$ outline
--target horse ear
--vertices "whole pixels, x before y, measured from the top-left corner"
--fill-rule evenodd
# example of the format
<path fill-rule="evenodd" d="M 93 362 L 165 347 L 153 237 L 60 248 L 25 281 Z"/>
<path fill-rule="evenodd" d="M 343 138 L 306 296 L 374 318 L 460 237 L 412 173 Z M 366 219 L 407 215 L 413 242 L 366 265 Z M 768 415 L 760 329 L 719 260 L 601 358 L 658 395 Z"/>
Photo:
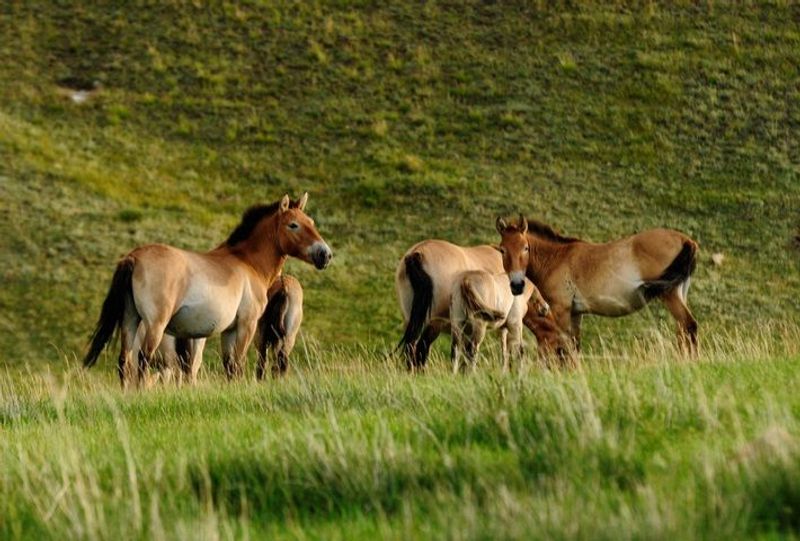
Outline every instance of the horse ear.
<path fill-rule="evenodd" d="M 307 203 L 308 199 L 308 192 L 305 192 L 302 197 L 301 197 L 297 206 L 299 210 L 303 211 Z"/>
<path fill-rule="evenodd" d="M 519 228 L 522 234 L 523 234 L 527 233 L 528 227 L 528 222 L 526 218 L 521 214 L 520 213 L 519 222 Z"/>
<path fill-rule="evenodd" d="M 284 212 L 289 209 L 290 201 L 288 194 L 285 194 L 281 200 L 279 206 L 279 210 L 281 213 Z"/>
<path fill-rule="evenodd" d="M 496 220 L 496 228 L 498 232 L 502 235 L 507 227 L 507 223 L 506 222 L 503 218 L 499 217 Z"/>

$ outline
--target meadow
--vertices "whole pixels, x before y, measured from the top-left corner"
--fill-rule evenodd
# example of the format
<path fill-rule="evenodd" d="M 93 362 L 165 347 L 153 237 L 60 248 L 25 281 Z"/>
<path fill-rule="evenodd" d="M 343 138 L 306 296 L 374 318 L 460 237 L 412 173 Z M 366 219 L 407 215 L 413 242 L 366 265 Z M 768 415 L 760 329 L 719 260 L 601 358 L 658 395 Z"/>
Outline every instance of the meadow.
<path fill-rule="evenodd" d="M 0 5 L 0 538 L 21 538 L 548 538 L 636 539 L 794 537 L 800 526 L 800 400 L 797 395 L 800 354 L 800 38 L 798 6 L 790 2 L 714 3 L 429 2 L 160 2 L 156 5 L 84 5 L 35 0 Z M 404 250 L 419 239 L 437 237 L 464 244 L 497 242 L 493 219 L 522 212 L 566 233 L 599 242 L 658 225 L 681 229 L 700 242 L 701 256 L 688 300 L 700 324 L 701 355 L 691 362 L 676 354 L 670 318 L 657 304 L 626 319 L 585 319 L 583 362 L 575 371 L 546 370 L 531 359 L 521 373 L 501 374 L 492 340 L 475 376 L 453 378 L 447 367 L 448 339 L 440 339 L 426 375 L 410 376 L 391 352 L 403 327 L 393 291 L 393 270 Z M 249 205 L 310 191 L 309 211 L 336 254 L 330 269 L 321 272 L 296 261 L 286 266 L 306 288 L 306 318 L 289 377 L 279 381 L 225 383 L 212 339 L 198 387 L 122 394 L 110 353 L 89 373 L 77 367 L 118 257 L 139 244 L 159 241 L 202 251 L 221 243 Z M 80 104 L 72 98 L 82 88 L 93 89 Z"/>

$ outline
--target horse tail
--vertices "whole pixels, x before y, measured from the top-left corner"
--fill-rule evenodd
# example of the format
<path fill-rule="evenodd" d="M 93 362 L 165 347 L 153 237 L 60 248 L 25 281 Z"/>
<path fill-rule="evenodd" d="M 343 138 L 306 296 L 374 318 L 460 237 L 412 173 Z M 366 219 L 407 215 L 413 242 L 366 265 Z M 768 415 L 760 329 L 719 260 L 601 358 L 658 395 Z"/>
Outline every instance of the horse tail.
<path fill-rule="evenodd" d="M 280 339 L 286 336 L 285 317 L 289 306 L 288 297 L 285 288 L 283 285 L 269 298 L 266 309 L 260 319 L 259 323 L 264 341 L 269 346 L 277 344 Z"/>
<path fill-rule="evenodd" d="M 84 366 L 88 368 L 94 365 L 103 349 L 111 339 L 117 327 L 121 325 L 124 315 L 126 298 L 132 294 L 132 278 L 135 262 L 133 258 L 129 256 L 122 259 L 118 264 L 112 279 L 111 285 L 104 301 L 99 318 L 91 339 L 89 350 L 83 361 Z"/>
<path fill-rule="evenodd" d="M 411 285 L 413 292 L 412 304 L 408 321 L 406 328 L 397 348 L 406 347 L 416 343 L 422 333 L 426 322 L 429 316 L 433 302 L 433 281 L 422 265 L 422 256 L 418 251 L 405 257 L 404 262 L 406 275 Z"/>
<path fill-rule="evenodd" d="M 488 307 L 480 301 L 477 293 L 470 282 L 469 277 L 461 281 L 460 288 L 461 296 L 470 314 L 486 321 L 495 321 L 503 319 L 507 316 L 504 312 Z"/>
<path fill-rule="evenodd" d="M 672 290 L 680 284 L 684 282 L 689 278 L 696 268 L 698 244 L 691 240 L 687 239 L 684 242 L 681 250 L 657 280 L 643 284 L 643 291 L 645 298 L 649 300 L 659 296 Z"/>

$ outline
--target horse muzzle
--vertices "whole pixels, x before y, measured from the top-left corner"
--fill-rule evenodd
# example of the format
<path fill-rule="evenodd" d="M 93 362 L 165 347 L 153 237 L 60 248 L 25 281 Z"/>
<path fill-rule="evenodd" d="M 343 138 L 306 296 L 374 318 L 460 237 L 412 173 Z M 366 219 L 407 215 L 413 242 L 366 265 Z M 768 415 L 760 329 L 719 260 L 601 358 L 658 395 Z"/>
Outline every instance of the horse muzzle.
<path fill-rule="evenodd" d="M 316 242 L 309 248 L 309 254 L 314 265 L 317 269 L 322 270 L 328 266 L 332 258 L 332 252 L 329 246 L 323 242 Z"/>

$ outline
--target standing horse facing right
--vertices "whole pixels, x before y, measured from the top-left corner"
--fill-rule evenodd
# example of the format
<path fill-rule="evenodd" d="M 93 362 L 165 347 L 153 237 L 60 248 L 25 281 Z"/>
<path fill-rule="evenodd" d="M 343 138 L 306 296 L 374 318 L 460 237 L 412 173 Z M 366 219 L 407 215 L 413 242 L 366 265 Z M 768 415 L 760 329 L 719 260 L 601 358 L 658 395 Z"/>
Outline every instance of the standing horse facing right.
<path fill-rule="evenodd" d="M 117 266 L 84 362 L 87 367 L 92 366 L 116 330 L 120 328 L 121 348 L 119 359 L 119 376 L 124 389 L 134 377 L 140 384 L 145 383 L 151 359 L 166 332 L 176 338 L 176 349 L 180 355 L 194 358 L 192 350 L 197 340 L 221 333 L 222 358 L 227 377 L 232 378 L 242 375 L 242 360 L 256 331 L 257 322 L 266 307 L 268 289 L 279 274 L 287 258 L 291 256 L 313 264 L 319 269 L 325 268 L 333 255 L 304 210 L 308 197 L 307 192 L 299 201 L 292 203 L 288 195 L 273 204 L 251 207 L 225 242 L 209 252 L 199 253 L 160 244 L 147 245 L 135 249 L 122 259 Z M 132 354 L 138 350 L 138 369 L 134 375 Z M 180 364 L 191 371 L 192 361 Z M 144 330 L 137 340 L 139 326 Z"/>

